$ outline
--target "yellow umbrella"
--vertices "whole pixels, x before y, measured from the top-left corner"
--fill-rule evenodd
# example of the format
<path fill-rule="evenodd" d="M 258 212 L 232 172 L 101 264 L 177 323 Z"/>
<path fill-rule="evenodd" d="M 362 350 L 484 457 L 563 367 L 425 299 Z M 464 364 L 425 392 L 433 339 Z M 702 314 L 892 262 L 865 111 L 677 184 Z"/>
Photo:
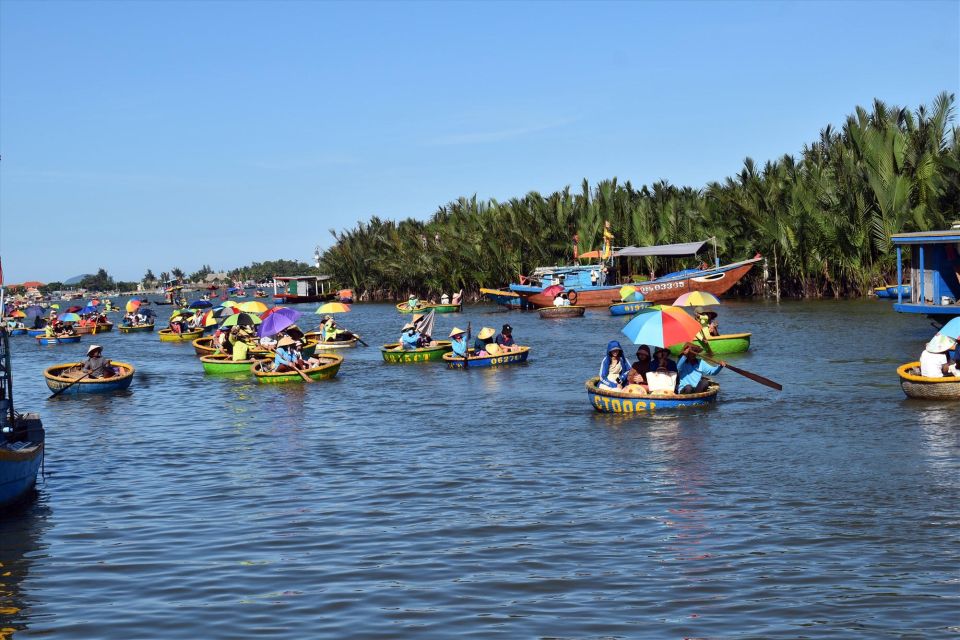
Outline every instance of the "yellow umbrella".
<path fill-rule="evenodd" d="M 351 310 L 349 305 L 337 302 L 331 302 L 323 305 L 318 308 L 315 313 L 318 314 L 327 314 L 348 312 Z"/>
<path fill-rule="evenodd" d="M 672 305 L 676 306 L 692 307 L 701 306 L 715 305 L 722 304 L 720 300 L 712 294 L 700 291 L 691 291 L 680 296 Z"/>
<path fill-rule="evenodd" d="M 239 307 L 240 303 L 230 300 L 228 300 L 223 302 L 218 306 L 222 306 L 224 307 L 228 306 Z"/>
<path fill-rule="evenodd" d="M 636 287 L 630 285 L 626 285 L 621 287 L 619 291 L 621 299 L 625 300 L 631 295 L 637 291 Z"/>
<path fill-rule="evenodd" d="M 262 313 L 268 309 L 267 305 L 259 301 L 253 300 L 255 301 L 248 301 L 238 305 L 238 307 L 241 311 L 251 313 Z"/>
<path fill-rule="evenodd" d="M 51 304 L 50 307 L 54 309 L 60 309 L 60 305 L 58 304 Z"/>
<path fill-rule="evenodd" d="M 126 312 L 132 313 L 138 310 L 141 305 L 140 301 L 135 299 L 131 299 L 126 303 L 125 308 Z"/>

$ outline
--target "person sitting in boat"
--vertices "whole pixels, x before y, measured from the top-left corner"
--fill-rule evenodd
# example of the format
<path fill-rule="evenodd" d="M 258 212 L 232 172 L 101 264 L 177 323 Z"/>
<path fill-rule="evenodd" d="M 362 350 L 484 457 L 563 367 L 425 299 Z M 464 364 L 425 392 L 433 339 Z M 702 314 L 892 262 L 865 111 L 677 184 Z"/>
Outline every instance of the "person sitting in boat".
<path fill-rule="evenodd" d="M 563 294 L 559 291 L 554 299 L 553 304 L 556 307 L 560 307 L 564 306 L 564 301 Z"/>
<path fill-rule="evenodd" d="M 704 310 L 703 307 L 698 306 L 694 309 L 698 320 L 703 328 L 704 335 L 716 336 L 720 335 L 716 312 Z"/>
<path fill-rule="evenodd" d="M 67 337 L 77 335 L 77 334 L 72 322 L 66 322 L 64 323 L 59 323 L 56 327 L 56 335 L 59 337 Z"/>
<path fill-rule="evenodd" d="M 114 376 L 118 373 L 109 360 L 102 357 L 102 346 L 98 345 L 91 345 L 87 351 L 87 356 L 83 361 L 80 368 L 82 373 L 90 378 L 109 378 Z"/>
<path fill-rule="evenodd" d="M 627 377 L 627 386 L 624 390 L 645 393 L 649 393 L 649 388 L 647 380 L 647 375 L 651 369 L 652 361 L 650 349 L 647 345 L 640 345 L 636 352 L 637 359 L 629 369 Z"/>
<path fill-rule="evenodd" d="M 135 314 L 128 312 L 123 316 L 122 323 L 123 326 L 131 326 L 135 324 Z"/>
<path fill-rule="evenodd" d="M 651 371 L 661 371 L 671 373 L 677 373 L 677 363 L 671 359 L 669 350 L 661 347 L 655 347 L 653 355 L 653 361 L 651 364 Z"/>
<path fill-rule="evenodd" d="M 440 304 L 445 305 L 451 304 L 450 303 L 450 298 L 447 293 L 442 293 L 441 297 L 440 298 Z"/>
<path fill-rule="evenodd" d="M 402 350 L 414 350 L 418 348 L 419 344 L 420 334 L 416 329 L 415 325 L 411 323 L 406 323 L 402 329 L 402 334 L 400 340 Z"/>
<path fill-rule="evenodd" d="M 411 294 L 408 299 L 407 304 L 407 308 L 412 310 L 419 308 L 419 301 L 417 297 L 413 294 Z"/>
<path fill-rule="evenodd" d="M 704 376 L 716 375 L 727 364 L 722 360 L 716 365 L 711 365 L 699 359 L 699 354 L 703 351 L 702 347 L 689 342 L 684 345 L 681 356 L 677 364 L 678 374 L 678 394 L 685 394 L 701 393 L 707 390 L 710 380 Z"/>
<path fill-rule="evenodd" d="M 483 327 L 478 333 L 475 339 L 473 347 L 476 355 L 480 356 L 484 356 L 488 355 L 487 348 L 488 345 L 494 342 L 495 330 L 490 327 Z"/>
<path fill-rule="evenodd" d="M 920 357 L 920 376 L 930 378 L 942 378 L 948 376 L 960 376 L 960 372 L 955 361 L 951 363 L 948 353 L 957 346 L 957 342 L 948 336 L 938 334 L 927 343 Z"/>
<path fill-rule="evenodd" d="M 625 358 L 622 347 L 618 341 L 614 340 L 609 342 L 607 346 L 606 355 L 602 361 L 599 375 L 600 377 L 599 385 L 607 388 L 620 389 L 626 381 L 631 365 L 629 361 Z"/>
<path fill-rule="evenodd" d="M 455 356 L 463 358 L 467 357 L 467 345 L 465 332 L 461 329 L 454 327 L 449 334 L 451 340 L 452 350 Z"/>
<path fill-rule="evenodd" d="M 274 372 L 287 372 L 302 368 L 306 368 L 306 365 L 301 358 L 298 358 L 294 348 L 295 342 L 290 336 L 284 336 L 278 341 L 275 353 L 274 364 Z"/>
<path fill-rule="evenodd" d="M 512 326 L 508 324 L 503 324 L 501 331 L 495 338 L 495 343 L 500 346 L 502 350 L 511 351 L 517 346 L 512 335 Z"/>

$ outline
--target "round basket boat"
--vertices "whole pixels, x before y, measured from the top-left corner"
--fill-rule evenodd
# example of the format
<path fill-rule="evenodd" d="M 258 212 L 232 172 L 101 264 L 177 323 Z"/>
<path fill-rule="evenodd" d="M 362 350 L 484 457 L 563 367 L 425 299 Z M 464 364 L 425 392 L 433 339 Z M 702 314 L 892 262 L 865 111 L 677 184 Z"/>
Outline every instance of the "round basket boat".
<path fill-rule="evenodd" d="M 28 330 L 24 328 L 19 328 L 15 329 L 8 329 L 8 334 L 11 336 L 23 335 L 27 335 Z"/>
<path fill-rule="evenodd" d="M 466 368 L 493 367 L 520 363 L 526 362 L 531 348 L 523 345 L 516 350 L 495 355 L 481 356 L 469 356 Z M 449 369 L 464 369 L 464 359 L 449 352 L 443 354 L 443 359 L 446 363 Z"/>
<path fill-rule="evenodd" d="M 28 335 L 33 337 L 45 335 L 45 329 L 41 328 L 39 329 L 28 329 L 27 331 Z"/>
<path fill-rule="evenodd" d="M 81 341 L 81 335 L 65 336 L 57 336 L 49 337 L 45 336 L 36 336 L 35 339 L 39 345 L 51 345 L 62 344 L 77 343 Z"/>
<path fill-rule="evenodd" d="M 217 348 L 213 346 L 214 342 L 213 337 L 199 337 L 191 342 L 197 356 L 201 357 L 221 354 Z M 274 354 L 272 351 L 261 347 L 250 347 L 248 351 L 248 357 L 253 359 L 268 358 L 273 358 Z"/>
<path fill-rule="evenodd" d="M 960 378 L 956 377 L 932 378 L 924 377 L 919 375 L 920 362 L 916 361 L 899 366 L 897 370 L 900 380 L 901 387 L 907 397 L 917 399 L 944 400 L 960 400 Z"/>
<path fill-rule="evenodd" d="M 251 358 L 243 360 L 233 360 L 228 354 L 216 354 L 214 355 L 205 355 L 200 358 L 205 373 L 212 374 L 238 374 L 249 375 L 251 372 L 251 366 L 259 360 L 255 358 Z"/>
<path fill-rule="evenodd" d="M 314 350 L 318 351 L 330 350 L 357 347 L 358 342 L 357 336 L 349 340 L 321 341 L 321 334 L 318 332 L 309 332 L 304 335 L 306 339 L 318 342 Z"/>
<path fill-rule="evenodd" d="M 407 364 L 431 362 L 438 362 L 443 360 L 443 355 L 452 350 L 452 345 L 450 341 L 438 341 L 436 346 L 420 348 L 413 350 L 402 350 L 400 343 L 392 343 L 381 346 L 382 357 L 385 362 L 393 364 Z"/>
<path fill-rule="evenodd" d="M 415 308 L 411 309 L 406 302 L 396 304 L 396 309 L 401 313 L 407 314 L 414 313 L 426 313 L 432 310 L 439 314 L 454 313 L 462 311 L 462 304 L 420 304 Z"/>
<path fill-rule="evenodd" d="M 74 330 L 81 335 L 93 334 L 94 325 L 75 325 Z M 96 325 L 96 332 L 99 333 L 110 331 L 112 330 L 114 325 L 110 322 L 104 323 L 101 322 Z"/>
<path fill-rule="evenodd" d="M 118 329 L 120 333 L 149 332 L 153 332 L 155 325 L 151 323 L 152 324 L 130 325 L 120 325 Z"/>
<path fill-rule="evenodd" d="M 193 330 L 180 333 L 176 333 L 168 328 L 162 329 L 158 332 L 161 342 L 190 342 L 202 336 L 203 330 L 201 329 Z"/>
<path fill-rule="evenodd" d="M 591 404 L 597 411 L 605 413 L 641 413 L 685 407 L 691 407 L 708 405 L 715 402 L 720 389 L 720 385 L 713 381 L 705 392 L 693 394 L 677 394 L 673 393 L 665 394 L 656 393 L 647 395 L 640 395 L 598 386 L 599 377 L 593 377 L 584 384 Z"/>
<path fill-rule="evenodd" d="M 585 314 L 586 307 L 582 306 L 571 305 L 559 307 L 544 307 L 537 310 L 542 319 L 566 318 L 573 317 L 581 317 Z"/>
<path fill-rule="evenodd" d="M 301 383 L 305 382 L 300 373 L 294 372 L 277 373 L 263 370 L 264 365 L 270 365 L 270 360 L 259 360 L 249 366 L 258 383 L 265 384 L 290 383 Z M 344 358 L 336 354 L 326 354 L 319 357 L 321 363 L 314 368 L 302 370 L 302 373 L 312 380 L 316 381 L 332 379 L 336 376 Z"/>
<path fill-rule="evenodd" d="M 745 352 L 749 350 L 751 341 L 752 333 L 723 334 L 716 336 L 708 336 L 707 340 L 698 339 L 691 342 L 703 347 L 708 355 L 725 355 Z M 683 351 L 683 343 L 669 347 L 671 354 L 677 356 Z"/>
<path fill-rule="evenodd" d="M 78 381 L 76 380 L 84 375 L 80 370 L 81 362 L 66 363 L 52 366 L 44 371 L 44 378 L 51 391 L 59 391 L 72 384 L 62 392 L 62 395 L 105 393 L 126 389 L 130 387 L 135 371 L 134 367 L 127 363 L 112 361 L 112 366 L 118 370 L 118 375 L 108 378 L 92 378 L 88 377 Z"/>
<path fill-rule="evenodd" d="M 608 307 L 611 314 L 616 316 L 621 315 L 633 315 L 649 307 L 652 303 L 648 301 L 638 301 L 634 302 L 615 302 Z"/>
<path fill-rule="evenodd" d="M 429 309 L 428 305 L 424 305 L 420 304 L 416 307 L 411 309 L 407 303 L 403 302 L 395 305 L 398 312 L 405 314 L 418 313 L 426 313 Z"/>

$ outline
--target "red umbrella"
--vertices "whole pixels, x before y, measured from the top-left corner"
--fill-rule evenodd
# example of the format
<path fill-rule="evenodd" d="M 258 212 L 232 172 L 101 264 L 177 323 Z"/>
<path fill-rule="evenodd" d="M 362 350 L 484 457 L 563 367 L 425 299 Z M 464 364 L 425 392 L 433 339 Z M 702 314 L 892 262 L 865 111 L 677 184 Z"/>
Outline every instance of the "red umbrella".
<path fill-rule="evenodd" d="M 72 313 L 80 311 L 84 308 L 83 307 L 77 306 L 72 306 L 66 309 L 67 314 L 68 313 Z"/>
<path fill-rule="evenodd" d="M 545 288 L 542 292 L 543 295 L 550 296 L 554 296 L 563 291 L 564 287 L 558 284 L 554 284 Z"/>

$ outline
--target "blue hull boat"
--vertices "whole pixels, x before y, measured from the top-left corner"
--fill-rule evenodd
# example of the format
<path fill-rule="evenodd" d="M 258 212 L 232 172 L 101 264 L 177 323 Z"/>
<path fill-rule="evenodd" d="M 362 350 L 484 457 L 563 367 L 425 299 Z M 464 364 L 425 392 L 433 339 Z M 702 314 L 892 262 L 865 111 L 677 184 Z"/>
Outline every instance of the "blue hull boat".
<path fill-rule="evenodd" d="M 37 474 L 42 464 L 44 452 L 45 434 L 39 415 L 33 413 L 21 414 L 15 411 L 12 392 L 12 377 L 9 354 L 9 336 L 5 329 L 0 328 L 0 428 L 0 500 L 0 509 L 26 498 L 35 485 Z"/>
<path fill-rule="evenodd" d="M 715 383 L 711 384 L 706 392 L 694 394 L 658 394 L 638 395 L 625 392 L 621 390 L 602 387 L 598 385 L 599 377 L 594 377 L 586 382 L 585 386 L 590 402 L 594 409 L 602 413 L 617 413 L 621 414 L 646 413 L 653 413 L 658 411 L 710 405 L 716 402 L 720 387 Z"/>
<path fill-rule="evenodd" d="M 640 301 L 638 302 L 622 302 L 609 305 L 610 314 L 616 316 L 629 315 L 633 315 L 649 307 L 652 303 L 645 301 Z"/>

